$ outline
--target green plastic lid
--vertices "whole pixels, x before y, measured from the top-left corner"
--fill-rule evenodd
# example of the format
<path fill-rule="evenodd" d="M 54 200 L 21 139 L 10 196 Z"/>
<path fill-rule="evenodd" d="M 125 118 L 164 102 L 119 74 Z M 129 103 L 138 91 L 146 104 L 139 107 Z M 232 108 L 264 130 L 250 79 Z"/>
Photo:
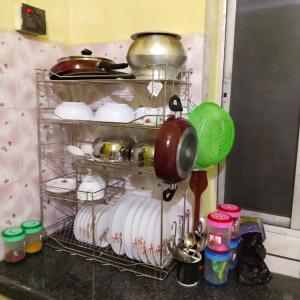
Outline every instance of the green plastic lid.
<path fill-rule="evenodd" d="M 25 231 L 26 234 L 29 234 L 36 233 L 40 232 L 43 228 L 42 222 L 41 222 L 37 220 L 30 220 L 23 222 L 21 226 Z"/>
<path fill-rule="evenodd" d="M 25 239 L 25 232 L 23 228 L 19 227 L 11 227 L 2 231 L 2 235 L 3 241 L 8 242 L 14 242 L 21 241 Z"/>

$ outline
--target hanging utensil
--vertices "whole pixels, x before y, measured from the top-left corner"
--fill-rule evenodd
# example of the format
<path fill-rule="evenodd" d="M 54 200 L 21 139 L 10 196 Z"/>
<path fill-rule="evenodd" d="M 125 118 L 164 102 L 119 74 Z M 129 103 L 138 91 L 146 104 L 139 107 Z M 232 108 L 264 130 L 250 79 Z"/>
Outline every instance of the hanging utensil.
<path fill-rule="evenodd" d="M 170 201 L 173 197 L 177 189 L 177 185 L 176 183 L 183 180 L 189 176 L 192 170 L 196 157 L 198 142 L 196 132 L 192 125 L 186 120 L 182 118 L 177 118 L 171 115 L 161 127 L 158 133 L 155 145 L 154 158 L 154 165 L 156 176 L 171 186 L 163 192 L 163 199 L 166 201 Z M 182 105 L 180 99 L 177 95 L 170 97 L 169 106 L 172 111 L 182 111 Z"/>
<path fill-rule="evenodd" d="M 195 232 L 198 228 L 200 212 L 200 202 L 202 193 L 204 192 L 208 185 L 207 174 L 208 173 L 204 170 L 193 170 L 192 173 L 189 184 L 190 184 L 190 187 L 194 194 L 195 202 L 194 212 L 193 225 L 193 229 Z"/>

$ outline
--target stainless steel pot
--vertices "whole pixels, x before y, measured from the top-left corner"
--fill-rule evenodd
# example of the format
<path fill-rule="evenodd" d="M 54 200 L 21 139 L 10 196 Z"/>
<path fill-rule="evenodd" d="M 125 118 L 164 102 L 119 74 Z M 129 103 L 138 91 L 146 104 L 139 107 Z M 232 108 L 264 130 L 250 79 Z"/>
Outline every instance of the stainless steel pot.
<path fill-rule="evenodd" d="M 131 157 L 131 153 L 134 142 L 131 138 L 126 139 L 122 140 L 111 139 L 107 138 L 108 139 L 103 139 L 102 137 L 98 137 L 93 143 L 93 153 L 95 157 L 113 162 L 122 161 L 130 161 Z"/>
<path fill-rule="evenodd" d="M 154 144 L 141 143 L 133 146 L 132 150 L 131 159 L 132 163 L 137 166 L 145 166 L 143 167 L 153 166 L 154 164 Z"/>
<path fill-rule="evenodd" d="M 141 32 L 132 35 L 133 42 L 128 50 L 127 59 L 129 65 L 134 72 L 135 76 L 139 78 L 150 79 L 175 79 L 180 71 L 178 68 L 183 66 L 187 58 L 185 51 L 180 40 L 181 36 L 175 33 L 163 32 Z M 159 64 L 169 64 L 167 71 L 164 66 L 158 67 L 150 66 Z"/>

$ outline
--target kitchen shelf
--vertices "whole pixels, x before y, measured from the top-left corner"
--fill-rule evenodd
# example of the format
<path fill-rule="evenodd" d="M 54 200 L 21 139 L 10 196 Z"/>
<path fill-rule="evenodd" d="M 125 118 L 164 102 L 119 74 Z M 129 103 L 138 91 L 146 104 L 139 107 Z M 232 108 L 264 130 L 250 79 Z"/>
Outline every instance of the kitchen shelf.
<path fill-rule="evenodd" d="M 142 175 L 144 180 L 155 178 L 155 172 L 153 166 L 138 166 L 128 161 L 124 162 L 112 162 L 95 157 L 90 154 L 79 156 L 71 155 L 67 150 L 67 146 L 72 145 L 79 147 L 83 145 L 91 145 L 96 138 L 103 137 L 119 138 L 125 135 L 132 138 L 138 143 L 145 142 L 149 139 L 149 143 L 153 142 L 161 126 L 169 116 L 167 112 L 168 99 L 175 94 L 180 96 L 184 110 L 188 113 L 193 105 L 190 98 L 190 70 L 180 72 L 180 78 L 173 79 L 163 78 L 156 79 L 153 75 L 151 79 L 112 79 L 94 78 L 59 80 L 50 80 L 48 70 L 42 69 L 36 69 L 38 123 L 38 138 L 41 208 L 46 210 L 50 207 L 49 214 L 55 219 L 48 222 L 53 225 L 45 227 L 45 244 L 61 252 L 65 252 L 98 262 L 106 266 L 112 266 L 121 271 L 127 271 L 140 276 L 161 280 L 165 279 L 172 270 L 176 264 L 171 255 L 164 257 L 163 247 L 160 247 L 160 265 L 156 266 L 131 259 L 123 255 L 116 255 L 110 246 L 103 248 L 98 247 L 94 240 L 92 245 L 78 241 L 73 234 L 73 225 L 76 215 L 80 208 L 86 205 L 92 206 L 92 220 L 95 220 L 95 204 L 114 204 L 118 201 L 122 201 L 121 197 L 125 191 L 125 175 Z M 106 101 L 112 101 L 128 104 L 134 110 L 140 107 L 154 108 L 157 115 L 148 114 L 126 123 L 104 122 L 88 120 L 64 120 L 54 114 L 55 108 L 64 101 L 83 101 L 95 111 Z M 107 184 L 102 199 L 90 201 L 94 196 L 87 197 L 85 201 L 77 199 L 77 192 L 83 177 L 88 171 L 103 176 L 123 177 L 112 182 L 106 179 Z M 46 188 L 47 181 L 65 176 L 76 178 L 76 190 L 72 190 L 56 193 Z M 183 206 L 179 206 L 180 211 L 174 215 L 174 222 L 185 229 L 185 221 L 186 193 L 184 193 Z M 163 234 L 164 215 L 163 211 L 164 203 L 161 198 L 160 207 L 160 244 L 165 245 Z M 155 97 L 149 88 L 151 83 L 161 82 L 162 86 L 161 92 Z M 153 65 L 153 74 L 161 74 L 154 72 L 156 68 L 166 71 L 169 66 L 165 65 Z M 162 189 L 162 181 L 154 182 L 151 189 Z M 152 124 L 147 125 L 141 120 L 148 117 Z M 178 230 L 181 239 L 184 230 Z M 184 117 L 183 113 L 176 113 L 177 116 Z"/>
<path fill-rule="evenodd" d="M 161 82 L 169 84 L 182 84 L 190 86 L 191 84 L 189 80 L 193 70 L 183 70 L 182 68 L 174 66 L 162 64 L 158 64 L 156 65 L 148 65 L 141 69 L 132 73 L 133 75 L 137 74 L 142 71 L 146 68 L 151 68 L 153 73 L 152 78 L 144 79 L 125 79 L 120 78 L 112 79 L 105 79 L 99 75 L 80 75 L 80 77 L 85 79 L 78 79 L 78 76 L 67 76 L 69 79 L 63 79 L 67 77 L 66 76 L 61 76 L 46 69 L 36 69 L 37 77 L 36 83 L 66 84 L 118 84 L 122 83 L 145 84 L 149 84 L 149 82 Z M 175 69 L 179 72 L 178 78 L 169 79 L 158 73 L 161 72 L 161 74 L 166 73 L 168 68 Z M 48 77 L 51 75 L 54 75 L 62 79 L 56 80 L 52 80 Z M 156 78 L 155 74 L 159 74 L 159 78 Z"/>
<path fill-rule="evenodd" d="M 128 161 L 126 162 L 111 162 L 103 160 L 96 158 L 90 158 L 86 157 L 88 158 L 79 158 L 77 159 L 72 163 L 75 168 L 84 168 L 100 170 L 101 168 L 102 170 L 117 169 L 126 170 L 126 172 L 133 173 L 139 175 L 144 175 L 155 174 L 154 168 L 152 167 L 137 166 Z"/>
<path fill-rule="evenodd" d="M 155 266 L 148 264 L 142 263 L 133 259 L 130 259 L 124 255 L 118 255 L 114 253 L 110 246 L 103 248 L 78 241 L 73 234 L 73 229 L 74 217 L 65 217 L 46 229 L 45 242 L 46 245 L 51 247 L 60 252 L 66 252 L 72 255 L 77 255 L 91 261 L 96 261 L 106 266 L 111 266 L 116 268 L 120 271 L 128 271 L 140 277 L 145 277 L 160 280 L 162 280 L 167 277 L 174 267 L 175 263 L 170 256 L 166 257 L 163 263 L 163 267 Z"/>

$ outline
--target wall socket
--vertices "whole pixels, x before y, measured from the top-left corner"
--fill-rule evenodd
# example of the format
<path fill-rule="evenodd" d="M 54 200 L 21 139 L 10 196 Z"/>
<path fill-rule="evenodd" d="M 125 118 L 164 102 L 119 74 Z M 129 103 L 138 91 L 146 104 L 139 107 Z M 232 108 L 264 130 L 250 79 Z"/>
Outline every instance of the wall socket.
<path fill-rule="evenodd" d="M 15 30 L 35 35 L 45 35 L 47 34 L 46 27 L 46 14 L 45 10 L 36 7 L 23 3 L 19 3 L 15 5 L 14 10 L 14 16 Z"/>

